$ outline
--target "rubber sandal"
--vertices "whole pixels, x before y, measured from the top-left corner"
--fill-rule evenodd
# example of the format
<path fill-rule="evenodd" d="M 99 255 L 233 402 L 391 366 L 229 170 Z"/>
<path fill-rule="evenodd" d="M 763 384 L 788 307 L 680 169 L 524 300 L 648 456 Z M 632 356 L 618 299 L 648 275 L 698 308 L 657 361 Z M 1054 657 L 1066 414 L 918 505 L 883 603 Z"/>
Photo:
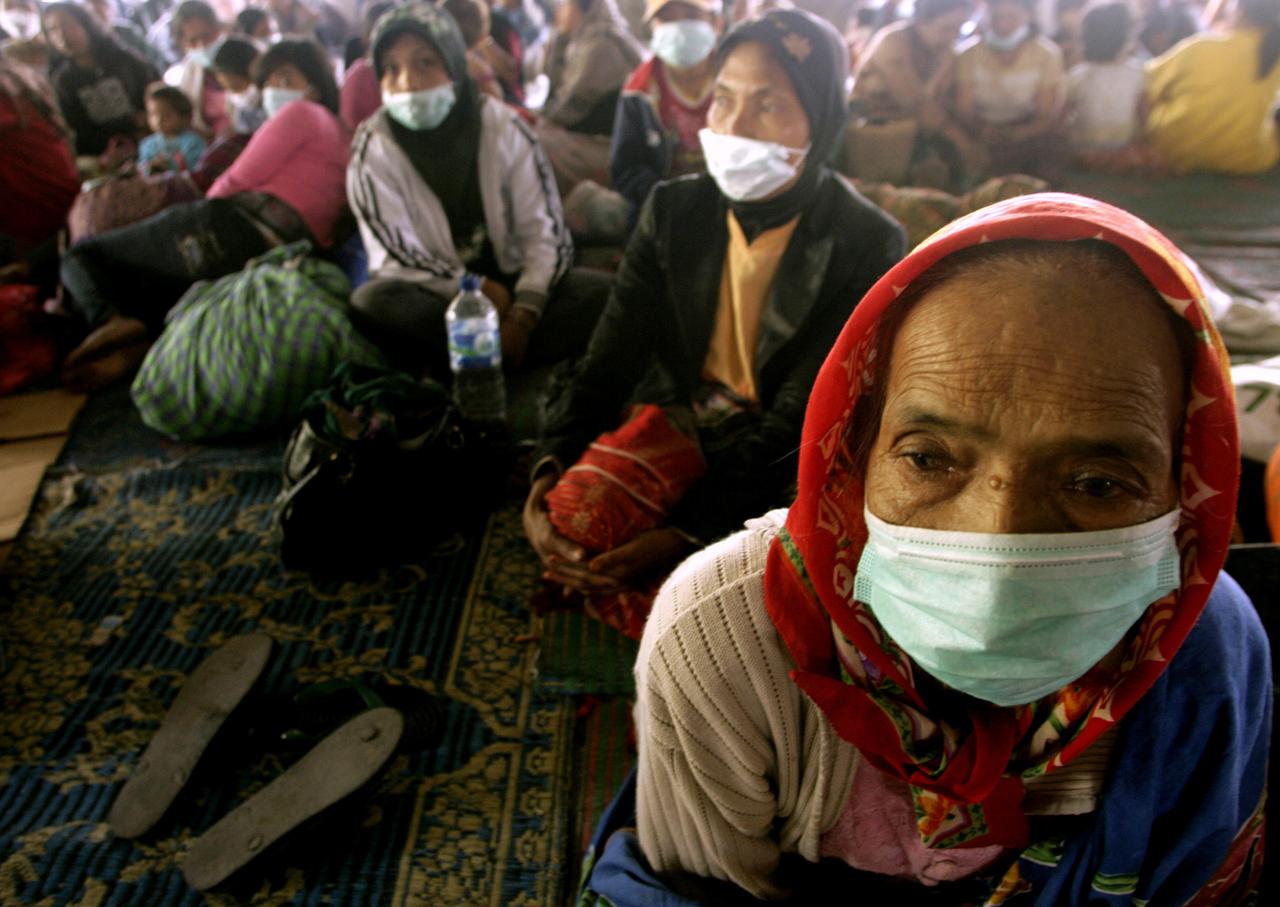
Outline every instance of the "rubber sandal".
<path fill-rule="evenodd" d="M 289 769 L 195 840 L 179 867 L 190 886 L 204 891 L 227 879 L 289 831 L 362 787 L 380 772 L 396 750 L 405 724 L 398 710 L 383 707 L 363 712 L 326 737 Z"/>
<path fill-rule="evenodd" d="M 112 831 L 122 838 L 134 838 L 146 832 L 160 819 L 186 783 L 200 758 L 227 717 L 246 695 L 263 671 L 272 646 L 272 639 L 262 634 L 249 634 L 231 639 L 206 658 L 185 681 L 157 731 L 113 804 L 107 820 Z"/>

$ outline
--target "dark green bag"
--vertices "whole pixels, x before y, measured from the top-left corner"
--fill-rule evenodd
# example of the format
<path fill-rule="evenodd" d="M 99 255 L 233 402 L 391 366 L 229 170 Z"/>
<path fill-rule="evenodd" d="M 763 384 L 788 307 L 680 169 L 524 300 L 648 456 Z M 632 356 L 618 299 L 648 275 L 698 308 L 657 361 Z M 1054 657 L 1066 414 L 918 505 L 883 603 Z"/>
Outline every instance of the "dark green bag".
<path fill-rule="evenodd" d="M 461 416 L 447 388 L 433 381 L 417 381 L 402 372 L 348 362 L 336 368 L 329 387 L 312 395 L 303 406 L 302 417 L 285 450 L 283 488 L 275 504 L 275 522 L 285 565 L 339 574 L 381 565 L 421 560 L 443 541 L 482 522 L 501 499 L 506 486 L 511 447 L 505 428 L 472 423 Z"/>

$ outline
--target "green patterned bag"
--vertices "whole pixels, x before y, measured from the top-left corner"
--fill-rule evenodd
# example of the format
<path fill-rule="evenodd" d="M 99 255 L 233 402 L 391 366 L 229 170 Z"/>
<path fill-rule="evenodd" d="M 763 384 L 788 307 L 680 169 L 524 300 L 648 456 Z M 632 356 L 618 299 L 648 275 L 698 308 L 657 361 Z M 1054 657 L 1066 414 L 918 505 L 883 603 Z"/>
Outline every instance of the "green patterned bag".
<path fill-rule="evenodd" d="M 200 440 L 265 430 L 294 421 L 308 395 L 326 386 L 335 367 L 343 360 L 375 365 L 384 361 L 379 351 L 352 326 L 348 316 L 349 281 L 337 266 L 310 256 L 310 243 L 302 241 L 272 250 L 233 275 L 194 284 L 168 315 L 164 332 L 149 351 L 132 386 L 132 397 L 148 427 L 183 439 Z"/>

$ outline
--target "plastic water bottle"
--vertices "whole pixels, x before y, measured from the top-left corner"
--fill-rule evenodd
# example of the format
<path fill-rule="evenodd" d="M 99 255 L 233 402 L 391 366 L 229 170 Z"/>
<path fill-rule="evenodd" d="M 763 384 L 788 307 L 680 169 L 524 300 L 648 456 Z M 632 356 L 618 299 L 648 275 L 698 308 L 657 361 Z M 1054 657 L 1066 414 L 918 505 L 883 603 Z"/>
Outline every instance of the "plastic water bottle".
<path fill-rule="evenodd" d="M 501 363 L 501 347 L 498 312 L 492 302 L 480 291 L 480 277 L 468 273 L 461 280 L 459 293 L 452 301 L 445 314 L 451 368 L 454 376 L 454 398 L 462 414 L 469 419 L 482 422 L 503 422 L 506 415 L 505 383 Z"/>

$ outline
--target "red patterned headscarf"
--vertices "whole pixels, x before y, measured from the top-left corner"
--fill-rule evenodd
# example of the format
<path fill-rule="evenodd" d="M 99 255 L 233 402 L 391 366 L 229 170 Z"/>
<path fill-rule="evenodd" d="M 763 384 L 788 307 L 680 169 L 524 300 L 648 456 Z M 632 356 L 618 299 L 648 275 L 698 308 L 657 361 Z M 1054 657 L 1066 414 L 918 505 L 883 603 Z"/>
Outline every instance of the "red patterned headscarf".
<path fill-rule="evenodd" d="M 1058 769 L 1081 753 L 1132 709 L 1172 659 L 1204 608 L 1224 560 L 1234 519 L 1239 463 L 1234 401 L 1225 349 L 1212 323 L 1196 268 L 1170 241 L 1136 217 L 1104 203 L 1067 194 L 1045 193 L 1010 199 L 963 218 L 928 239 L 873 286 L 855 310 L 820 371 L 809 400 L 802 436 L 797 498 L 769 554 L 765 580 L 767 610 L 796 663 L 793 680 L 822 709 L 840 736 L 853 743 L 872 764 L 911 785 L 922 841 L 930 847 L 1025 845 L 1028 824 L 1022 809 L 1023 780 Z M 1119 670 L 1090 672 L 1060 692 L 1054 704 L 1000 707 L 972 699 L 966 719 L 945 721 L 934 715 L 913 681 L 915 666 L 885 639 L 868 606 L 852 599 L 853 579 L 867 537 L 862 476 L 850 474 L 843 439 L 856 402 L 883 375 L 884 358 L 877 360 L 876 328 L 888 308 L 911 283 L 939 261 L 969 246 L 1009 239 L 1053 241 L 1102 240 L 1124 251 L 1176 314 L 1188 322 L 1196 341 L 1185 413 L 1180 484 L 1182 521 L 1176 535 L 1182 561 L 1182 588 L 1151 605 L 1129 635 Z M 981 317 L 980 301 L 974 301 L 974 317 Z"/>

